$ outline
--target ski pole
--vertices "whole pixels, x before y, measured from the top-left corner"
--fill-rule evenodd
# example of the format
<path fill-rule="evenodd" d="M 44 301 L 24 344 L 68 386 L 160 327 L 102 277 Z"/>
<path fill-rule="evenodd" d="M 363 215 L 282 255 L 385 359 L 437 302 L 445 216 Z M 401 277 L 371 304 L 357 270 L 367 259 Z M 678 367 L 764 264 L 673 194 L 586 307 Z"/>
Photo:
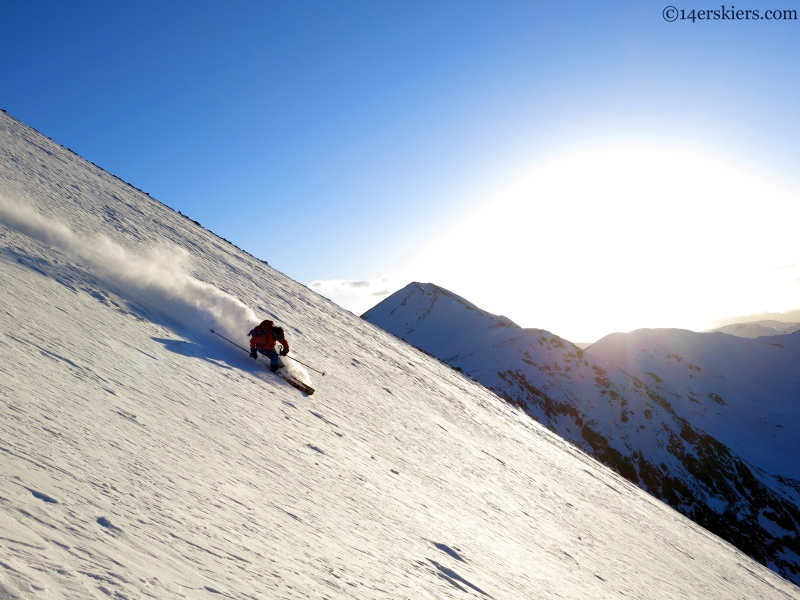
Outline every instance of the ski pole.
<path fill-rule="evenodd" d="M 248 350 L 232 341 L 218 333 L 212 329 L 210 329 L 210 333 L 217 335 L 235 346 L 241 349 L 249 354 Z"/>
<path fill-rule="evenodd" d="M 241 349 L 249 354 L 248 350 L 225 337 L 218 333 L 212 329 L 210 329 L 210 333 L 217 335 L 235 346 Z M 304 366 L 324 376 L 325 372 L 316 369 L 307 364 L 302 362 L 294 357 L 290 357 L 295 361 Z"/>
<path fill-rule="evenodd" d="M 320 371 L 314 368 L 307 364 L 302 362 L 294 357 L 289 357 L 293 360 L 306 367 L 322 375 L 323 377 L 325 374 L 325 372 Z"/>

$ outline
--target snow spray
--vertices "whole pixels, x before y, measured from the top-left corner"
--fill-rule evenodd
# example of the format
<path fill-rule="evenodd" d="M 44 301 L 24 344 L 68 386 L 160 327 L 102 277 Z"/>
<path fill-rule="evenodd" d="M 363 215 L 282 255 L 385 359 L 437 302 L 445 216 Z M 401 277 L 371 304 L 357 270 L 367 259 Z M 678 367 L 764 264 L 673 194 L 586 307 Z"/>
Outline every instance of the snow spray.
<path fill-rule="evenodd" d="M 28 206 L 12 203 L 0 195 L 0 222 L 12 229 L 40 242 L 54 247 L 87 266 L 91 272 L 108 283 L 112 289 L 128 300 L 135 300 L 146 306 L 159 310 L 176 323 L 192 328 L 214 328 L 235 339 L 260 322 L 254 312 L 240 300 L 212 285 L 198 280 L 187 273 L 190 256 L 187 250 L 174 245 L 163 244 L 140 255 L 135 254 L 101 234 L 91 240 L 82 240 L 66 225 L 46 218 Z M 287 369 L 297 378 L 306 383 L 310 381 L 309 373 L 293 361 L 287 361 Z"/>

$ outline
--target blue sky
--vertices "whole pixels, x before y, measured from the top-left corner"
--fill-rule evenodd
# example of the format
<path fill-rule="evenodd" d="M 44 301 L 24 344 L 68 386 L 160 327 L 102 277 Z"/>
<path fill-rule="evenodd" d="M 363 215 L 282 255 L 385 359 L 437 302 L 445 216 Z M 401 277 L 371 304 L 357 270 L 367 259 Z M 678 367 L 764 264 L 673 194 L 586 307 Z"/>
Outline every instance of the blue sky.
<path fill-rule="evenodd" d="M 517 273 L 539 282 L 554 272 L 537 270 L 537 261 L 559 261 L 539 248 L 535 260 L 508 249 L 501 220 L 476 237 L 450 236 L 453 245 L 434 256 L 419 255 L 463 220 L 495 203 L 497 194 L 539 167 L 594 149 L 598 157 L 611 147 L 644 148 L 669 149 L 729 165 L 718 173 L 742 171 L 791 191 L 800 189 L 800 65 L 800 21 L 664 21 L 665 2 L 458 2 L 136 2 L 19 3 L 5 7 L 0 26 L 0 108 L 196 220 L 299 281 L 376 281 L 365 290 L 376 293 L 442 273 L 439 283 L 526 326 L 545 327 L 581 341 L 620 328 L 639 326 L 696 326 L 685 309 L 665 319 L 642 311 L 637 323 L 595 315 L 556 315 L 553 308 L 525 300 L 531 286 L 516 287 L 490 266 L 498 261 L 515 263 Z M 721 310 L 786 310 L 800 306 L 791 286 L 740 305 L 719 304 Z M 596 281 L 565 285 L 563 294 L 586 299 L 621 292 Z M 488 262 L 476 272 L 448 278 L 447 261 L 470 260 L 477 247 Z M 794 214 L 791 197 L 759 211 L 758 217 L 778 225 Z M 587 229 L 560 221 L 559 237 L 578 246 L 587 240 Z M 519 213 L 508 204 L 508 219 L 542 227 L 536 209 Z M 779 7 L 771 0 L 736 7 L 762 10 Z M 781 249 L 783 262 L 795 260 L 790 250 Z M 697 312 L 710 319 L 714 303 Z M 645 205 L 650 191 L 637 188 Z M 569 260 L 557 272 L 569 274 Z M 574 192 L 592 195 L 591 186 Z M 685 285 L 676 273 L 672 285 Z M 687 11 L 700 5 L 675 5 Z"/>

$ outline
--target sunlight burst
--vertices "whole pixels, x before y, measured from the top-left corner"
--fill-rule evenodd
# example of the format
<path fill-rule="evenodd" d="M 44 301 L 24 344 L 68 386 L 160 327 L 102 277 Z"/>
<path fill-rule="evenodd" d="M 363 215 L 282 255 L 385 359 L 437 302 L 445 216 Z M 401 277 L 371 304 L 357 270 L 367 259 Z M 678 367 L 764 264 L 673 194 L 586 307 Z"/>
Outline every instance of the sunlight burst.
<path fill-rule="evenodd" d="M 524 326 L 545 327 L 576 341 L 590 341 L 609 332 L 647 327 L 680 327 L 700 329 L 713 317 L 798 307 L 797 263 L 800 258 L 794 228 L 800 217 L 798 195 L 741 168 L 694 152 L 672 148 L 617 146 L 593 148 L 559 158 L 533 170 L 497 193 L 399 269 L 413 278 L 434 281 L 493 311 L 507 314 Z"/>

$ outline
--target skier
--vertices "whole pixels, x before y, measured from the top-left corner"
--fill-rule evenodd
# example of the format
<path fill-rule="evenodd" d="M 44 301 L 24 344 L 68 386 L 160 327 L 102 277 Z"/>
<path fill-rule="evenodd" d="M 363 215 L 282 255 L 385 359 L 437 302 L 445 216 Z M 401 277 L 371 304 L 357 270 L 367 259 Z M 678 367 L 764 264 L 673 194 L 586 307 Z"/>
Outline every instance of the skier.
<path fill-rule="evenodd" d="M 289 345 L 284 335 L 283 329 L 269 320 L 264 320 L 256 327 L 251 330 L 248 334 L 251 338 L 250 343 L 250 356 L 255 360 L 258 356 L 258 352 L 270 359 L 270 369 L 273 373 L 285 366 L 279 357 L 288 355 L 289 351 Z M 282 346 L 279 355 L 275 350 L 276 342 Z"/>

